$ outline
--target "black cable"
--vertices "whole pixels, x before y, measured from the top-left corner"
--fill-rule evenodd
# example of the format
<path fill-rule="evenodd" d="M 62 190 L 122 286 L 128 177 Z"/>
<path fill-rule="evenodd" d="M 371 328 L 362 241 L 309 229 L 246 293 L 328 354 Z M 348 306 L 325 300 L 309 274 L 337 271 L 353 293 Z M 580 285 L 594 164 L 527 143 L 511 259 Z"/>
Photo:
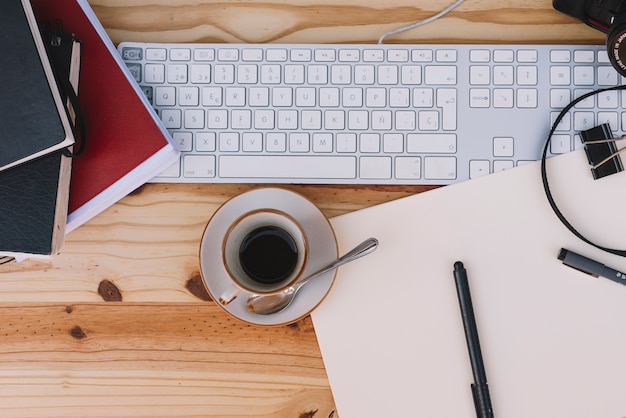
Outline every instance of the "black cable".
<path fill-rule="evenodd" d="M 541 175 L 545 194 L 552 209 L 558 218 L 568 230 L 584 242 L 609 253 L 621 256 L 626 258 L 626 250 L 618 250 L 602 246 L 593 242 L 581 234 L 565 217 L 558 207 L 550 191 L 546 170 L 546 164 L 547 154 L 553 134 L 564 116 L 577 104 L 581 101 L 603 92 L 617 90 L 622 90 L 626 89 L 626 84 L 618 86 L 600 89 L 587 93 L 575 99 L 564 108 L 557 117 L 553 124 L 549 133 L 542 153 L 541 164 Z"/>

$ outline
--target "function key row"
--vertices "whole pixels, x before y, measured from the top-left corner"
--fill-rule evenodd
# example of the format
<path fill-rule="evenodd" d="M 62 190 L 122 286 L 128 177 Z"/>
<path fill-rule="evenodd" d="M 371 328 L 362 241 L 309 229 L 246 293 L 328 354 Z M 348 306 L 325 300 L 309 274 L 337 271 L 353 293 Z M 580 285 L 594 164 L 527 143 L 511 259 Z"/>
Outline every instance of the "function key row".
<path fill-rule="evenodd" d="M 322 48 L 318 49 L 298 48 L 293 49 L 277 48 L 242 48 L 170 48 L 150 48 L 124 47 L 122 53 L 123 59 L 127 61 L 140 61 L 144 59 L 148 61 L 195 61 L 208 62 L 212 61 L 229 62 L 243 61 L 250 62 L 357 62 L 457 62 L 457 51 L 444 49 L 433 50 L 429 49 L 355 49 L 342 48 L 338 49 Z"/>
<path fill-rule="evenodd" d="M 125 47 L 122 54 L 124 60 L 133 61 L 147 60 L 152 61 L 215 61 L 232 62 L 240 61 L 257 62 L 264 61 L 273 62 L 360 62 L 457 62 L 459 52 L 454 49 L 389 48 L 383 49 L 371 48 L 359 49 L 342 48 L 338 49 L 326 48 L 244 48 L 192 48 L 182 47 L 169 49 L 154 47 L 144 49 L 139 47 Z M 538 51 L 533 49 L 522 49 L 515 51 L 511 49 L 485 49 L 477 48 L 469 51 L 469 61 L 475 63 L 485 62 L 508 63 L 516 62 L 523 63 L 538 63 Z M 555 49 L 550 52 L 550 63 L 610 63 L 605 50 L 583 50 Z"/>

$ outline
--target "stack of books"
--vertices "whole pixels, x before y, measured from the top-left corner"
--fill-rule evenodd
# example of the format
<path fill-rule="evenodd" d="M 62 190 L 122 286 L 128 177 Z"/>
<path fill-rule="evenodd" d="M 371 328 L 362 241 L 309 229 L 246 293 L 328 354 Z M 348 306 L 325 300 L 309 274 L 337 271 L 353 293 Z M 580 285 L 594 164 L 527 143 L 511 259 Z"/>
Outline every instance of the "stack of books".
<path fill-rule="evenodd" d="M 0 98 L 0 197 L 0 256 L 49 256 L 58 252 L 64 240 L 69 193 L 70 175 L 72 162 L 71 153 L 75 139 L 65 101 L 55 78 L 52 66 L 30 4 L 20 0 L 4 0 L 0 6 L 0 25 L 3 29 L 3 34 L 0 38 L 0 73 L 3 77 L 3 89 Z M 55 55 L 55 71 L 61 76 L 73 81 L 73 88 L 77 88 L 78 67 L 80 50 L 79 43 L 63 38 L 66 43 L 53 46 L 64 52 Z"/>
<path fill-rule="evenodd" d="M 1 69 L 5 84 L 0 96 L 0 120 L 4 128 L 0 132 L 0 232 L 0 255 L 22 258 L 49 257 L 59 252 L 66 234 L 88 221 L 178 160 L 179 152 L 168 132 L 119 56 L 114 46 L 86 0 L 5 0 L 0 5 L 0 24 L 4 34 L 0 39 Z M 77 106 L 71 106 L 66 93 L 69 84 Z M 80 110 L 82 129 L 76 129 L 76 107 Z M 74 147 L 85 150 L 79 155 L 71 157 Z M 63 27 L 63 34 L 49 29 Z"/>

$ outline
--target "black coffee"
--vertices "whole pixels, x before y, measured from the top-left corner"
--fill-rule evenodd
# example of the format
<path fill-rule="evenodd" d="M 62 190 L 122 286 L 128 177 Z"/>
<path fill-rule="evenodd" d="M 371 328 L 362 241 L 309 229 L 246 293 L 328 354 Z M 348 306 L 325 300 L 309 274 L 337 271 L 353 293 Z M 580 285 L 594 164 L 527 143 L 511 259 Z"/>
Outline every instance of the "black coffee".
<path fill-rule="evenodd" d="M 240 247 L 239 254 L 241 264 L 244 270 L 249 277 L 263 284 L 274 284 L 282 281 L 288 277 L 294 270 L 296 266 L 298 255 L 296 243 L 289 233 L 278 227 L 270 226 L 264 226 L 251 231 L 244 239 Z"/>

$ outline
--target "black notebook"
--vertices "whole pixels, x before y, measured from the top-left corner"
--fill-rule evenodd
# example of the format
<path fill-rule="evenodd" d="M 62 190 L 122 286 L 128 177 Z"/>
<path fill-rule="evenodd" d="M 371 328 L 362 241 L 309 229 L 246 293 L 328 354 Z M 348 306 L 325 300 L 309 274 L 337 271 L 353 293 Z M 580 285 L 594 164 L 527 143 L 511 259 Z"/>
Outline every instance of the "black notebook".
<path fill-rule="evenodd" d="M 70 146 L 74 140 L 64 108 L 31 6 L 29 0 L 1 0 L 0 5 L 0 27 L 2 31 L 0 38 L 0 69 L 3 85 L 0 96 L 0 171 L 29 160 Z"/>
<path fill-rule="evenodd" d="M 0 172 L 0 243 L 0 255 L 16 257 L 27 257 L 50 256 L 58 253 L 64 241 L 69 191 L 69 180 L 71 168 L 71 157 L 64 156 L 63 151 L 55 151 L 43 156 Z"/>
<path fill-rule="evenodd" d="M 67 216 L 70 178 L 72 157 L 68 156 L 71 149 L 61 149 L 44 155 L 0 171 L 0 238 L 0 256 L 16 257 L 20 258 L 50 256 L 58 253 L 64 241 Z M 53 32 L 44 32 L 43 36 L 47 53 L 52 64 L 63 102 L 69 106 L 62 111 L 67 112 L 69 119 L 75 120 L 74 110 L 67 95 L 77 95 L 80 66 L 80 43 L 74 39 L 73 35 Z"/>

